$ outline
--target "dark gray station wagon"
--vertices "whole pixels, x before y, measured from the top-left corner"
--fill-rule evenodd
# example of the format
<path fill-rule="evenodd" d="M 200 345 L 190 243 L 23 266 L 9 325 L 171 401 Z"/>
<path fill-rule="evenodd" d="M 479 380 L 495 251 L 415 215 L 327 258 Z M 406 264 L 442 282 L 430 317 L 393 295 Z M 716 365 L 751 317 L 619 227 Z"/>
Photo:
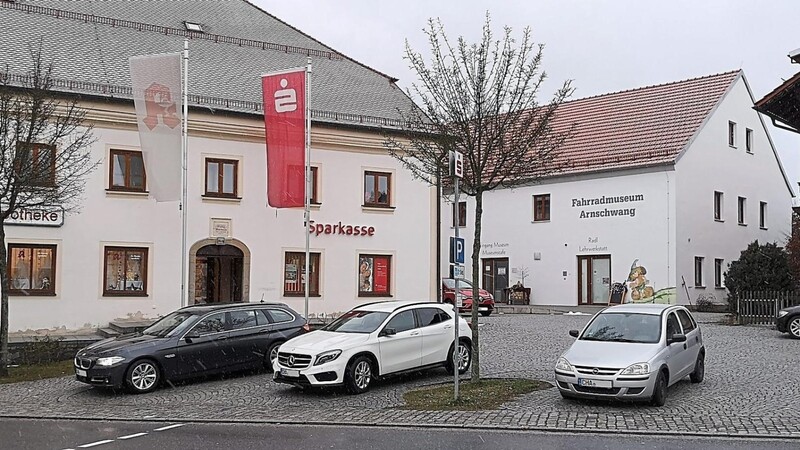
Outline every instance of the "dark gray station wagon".
<path fill-rule="evenodd" d="M 74 362 L 77 380 L 91 385 L 114 388 L 126 387 L 134 393 L 145 393 L 155 389 L 164 381 L 264 367 L 271 368 L 280 344 L 309 330 L 306 320 L 286 305 L 277 303 L 235 303 L 184 307 L 167 315 L 140 333 L 121 336 L 100 341 L 79 351 Z"/>

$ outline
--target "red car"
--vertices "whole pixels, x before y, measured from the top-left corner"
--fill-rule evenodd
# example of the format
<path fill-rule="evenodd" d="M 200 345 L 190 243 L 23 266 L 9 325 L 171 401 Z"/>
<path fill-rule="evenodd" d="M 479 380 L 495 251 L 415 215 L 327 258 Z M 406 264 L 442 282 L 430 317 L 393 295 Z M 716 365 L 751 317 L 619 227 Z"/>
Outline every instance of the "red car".
<path fill-rule="evenodd" d="M 467 313 L 471 312 L 473 297 L 473 290 L 471 282 L 464 280 L 459 280 L 459 288 L 461 292 L 462 306 L 459 310 L 460 313 Z M 495 303 L 492 294 L 483 289 L 479 289 L 479 293 L 481 300 L 477 308 L 482 316 L 489 316 L 494 311 Z M 451 278 L 446 278 L 442 280 L 442 299 L 444 303 L 455 304 L 455 280 Z"/>

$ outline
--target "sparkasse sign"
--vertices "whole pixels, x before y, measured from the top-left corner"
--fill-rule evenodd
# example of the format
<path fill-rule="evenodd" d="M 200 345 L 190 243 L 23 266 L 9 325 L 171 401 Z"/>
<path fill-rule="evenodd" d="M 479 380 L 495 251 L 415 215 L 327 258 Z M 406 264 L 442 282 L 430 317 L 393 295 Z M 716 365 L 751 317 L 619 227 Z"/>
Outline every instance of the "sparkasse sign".
<path fill-rule="evenodd" d="M 8 225 L 31 226 L 40 226 L 59 227 L 63 225 L 64 221 L 64 210 L 60 207 L 44 207 L 38 208 L 20 209 L 13 211 L 9 217 L 3 222 Z"/>

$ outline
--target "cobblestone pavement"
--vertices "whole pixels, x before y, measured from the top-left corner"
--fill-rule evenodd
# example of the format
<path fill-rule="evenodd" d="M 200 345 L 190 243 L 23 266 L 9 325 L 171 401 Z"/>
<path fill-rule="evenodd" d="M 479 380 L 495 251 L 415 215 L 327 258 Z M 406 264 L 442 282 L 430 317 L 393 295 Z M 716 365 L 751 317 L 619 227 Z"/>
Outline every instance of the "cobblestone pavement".
<path fill-rule="evenodd" d="M 529 394 L 492 411 L 468 412 L 431 412 L 400 409 L 403 393 L 417 386 L 447 382 L 451 379 L 441 370 L 380 381 L 366 395 L 350 396 L 336 390 L 306 392 L 272 382 L 269 373 L 251 374 L 197 381 L 166 387 L 147 395 L 132 395 L 111 392 L 86 386 L 69 377 L 0 386 L 0 416 L 17 417 L 178 420 L 195 421 L 247 421 L 271 423 L 298 423 L 400 425 L 603 431 L 647 433 L 693 433 L 697 434 L 800 437 L 800 343 L 765 327 L 724 326 L 717 323 L 721 315 L 699 315 L 707 350 L 705 382 L 695 385 L 685 380 L 670 388 L 667 406 L 655 408 L 639 404 L 566 401 L 553 388 Z M 552 367 L 558 356 L 572 342 L 566 331 L 585 325 L 590 316 L 538 315 L 503 315 L 481 318 L 481 366 L 484 377 L 522 377 L 553 381 Z"/>

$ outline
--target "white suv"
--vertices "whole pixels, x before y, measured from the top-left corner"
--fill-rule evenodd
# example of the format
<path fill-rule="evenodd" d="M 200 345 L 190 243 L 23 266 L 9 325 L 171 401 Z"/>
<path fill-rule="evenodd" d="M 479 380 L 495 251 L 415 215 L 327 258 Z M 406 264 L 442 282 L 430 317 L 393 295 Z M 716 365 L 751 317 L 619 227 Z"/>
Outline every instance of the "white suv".
<path fill-rule="evenodd" d="M 471 364 L 471 331 L 466 321 L 459 316 L 459 349 L 454 353 L 454 311 L 452 305 L 427 302 L 392 302 L 370 303 L 357 307 L 341 316 L 322 329 L 296 337 L 281 345 L 274 363 L 274 381 L 302 387 L 343 385 L 352 393 L 361 393 L 367 390 L 373 378 L 431 367 L 444 366 L 451 375 L 457 366 L 459 373 L 465 373 Z"/>

